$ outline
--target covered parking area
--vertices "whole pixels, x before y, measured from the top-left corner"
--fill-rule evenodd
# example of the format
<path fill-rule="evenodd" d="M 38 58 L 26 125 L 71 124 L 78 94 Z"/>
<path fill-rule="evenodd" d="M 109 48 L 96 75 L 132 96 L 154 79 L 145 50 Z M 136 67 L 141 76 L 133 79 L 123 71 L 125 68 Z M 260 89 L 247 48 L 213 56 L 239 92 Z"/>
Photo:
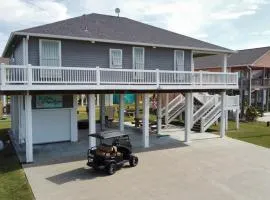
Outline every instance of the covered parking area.
<path fill-rule="evenodd" d="M 86 157 L 89 146 L 89 137 L 88 139 L 89 129 L 79 129 L 78 132 L 78 142 L 62 142 L 58 143 L 38 144 L 33 146 L 33 150 L 34 154 L 35 162 L 29 165 L 46 165 L 56 163 L 69 162 L 79 160 L 85 160 L 86 162 Z M 143 135 L 140 129 L 131 126 L 127 122 L 125 126 L 125 131 L 130 137 L 134 152 L 138 152 L 151 151 L 157 150 L 168 149 L 187 146 L 185 142 L 185 134 L 184 127 L 182 127 L 171 125 L 166 129 L 163 129 L 160 135 L 154 134 L 149 134 L 149 147 L 145 149 L 142 143 Z M 208 133 L 201 133 L 191 132 L 191 140 L 194 141 L 198 140 L 215 138 L 219 138 L 219 136 L 214 134 Z M 23 160 L 25 153 L 24 151 L 20 151 L 21 160 Z M 96 124 L 96 128 L 97 132 L 100 132 L 100 124 Z M 116 130 L 114 129 L 107 129 L 110 130 Z"/>
<path fill-rule="evenodd" d="M 52 145 L 48 144 L 42 145 L 44 149 L 48 146 L 49 149 L 55 146 L 59 146 L 60 150 L 63 145 L 67 150 L 63 150 L 59 156 L 65 157 L 73 148 L 70 147 L 74 146 L 74 152 L 78 149 L 82 148 L 86 151 L 90 148 L 96 146 L 96 140 L 92 137 L 87 138 L 89 134 L 98 133 L 105 125 L 105 94 L 111 94 L 113 91 L 95 91 L 95 93 L 89 93 L 89 91 L 69 91 L 65 93 L 57 91 L 53 92 L 52 91 L 48 92 L 44 91 L 41 94 L 45 95 L 66 94 L 72 97 L 69 101 L 71 108 L 53 109 L 55 113 L 70 110 L 67 115 L 69 120 L 64 120 L 60 115 L 52 113 L 50 109 L 38 109 L 43 112 L 45 111 L 50 114 L 44 116 L 43 114 L 39 116 L 41 126 L 37 126 L 34 122 L 38 118 L 33 115 L 34 111 L 32 98 L 35 98 L 35 102 L 37 102 L 36 95 L 40 95 L 39 92 L 27 93 L 25 96 L 24 101 L 21 97 L 21 110 L 20 116 L 21 115 L 22 122 L 16 124 L 21 124 L 25 137 L 22 144 L 17 146 L 22 147 L 17 149 L 21 156 L 21 161 L 30 163 L 39 159 L 39 145 L 34 144 L 34 137 L 39 131 L 43 137 L 48 138 L 48 134 L 53 132 L 47 129 L 57 127 L 57 130 L 54 130 L 53 136 L 62 132 L 67 133 L 70 142 L 62 144 L 62 140 Z M 155 137 L 149 133 L 150 97 L 149 93 L 157 93 L 158 98 L 157 103 L 157 133 L 160 134 L 164 131 L 162 129 L 161 104 L 161 91 L 144 91 L 130 91 L 136 94 L 140 93 L 143 97 L 142 110 L 142 126 L 137 137 L 132 138 L 132 142 L 134 140 L 137 147 L 144 148 L 148 148 L 156 144 Z M 193 100 L 192 93 L 196 91 L 186 90 L 178 90 L 172 91 L 168 90 L 164 90 L 163 93 L 176 92 L 180 92 L 184 93 L 186 98 L 185 109 L 185 125 L 184 129 L 176 129 L 178 139 L 179 140 L 188 144 L 191 140 L 193 115 Z M 77 107 L 76 94 L 86 93 L 88 97 L 88 124 L 89 128 L 83 137 L 80 136 L 77 126 L 77 116 L 76 111 Z M 124 94 L 129 91 L 114 91 L 120 93 L 119 110 L 119 120 L 117 130 L 122 132 L 126 131 L 124 123 L 124 112 L 125 108 L 124 101 Z M 96 120 L 96 94 L 100 94 L 100 123 L 97 127 Z M 225 117 L 221 117 L 220 137 L 224 137 L 225 133 Z M 63 125 L 71 131 L 65 131 L 60 127 L 58 127 L 59 124 Z M 136 104 L 135 117 L 139 114 L 139 106 Z M 79 137 L 80 137 L 85 141 L 81 144 Z M 63 104 L 65 104 L 65 98 L 63 98 Z M 81 145 L 88 143 L 88 146 Z M 34 129 L 34 124 L 38 128 Z M 20 127 L 19 129 L 19 139 L 20 137 Z M 60 118 L 63 121 L 59 122 Z"/>

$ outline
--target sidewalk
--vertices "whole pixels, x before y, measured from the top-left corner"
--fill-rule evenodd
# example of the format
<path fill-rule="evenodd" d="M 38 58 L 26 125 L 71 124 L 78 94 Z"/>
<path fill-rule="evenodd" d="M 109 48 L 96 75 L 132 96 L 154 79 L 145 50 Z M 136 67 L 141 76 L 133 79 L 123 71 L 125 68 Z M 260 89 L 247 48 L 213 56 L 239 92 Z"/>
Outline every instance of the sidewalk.
<path fill-rule="evenodd" d="M 270 112 L 266 113 L 265 112 L 263 117 L 259 117 L 257 120 L 257 121 L 264 122 L 268 122 L 269 121 L 270 123 Z"/>

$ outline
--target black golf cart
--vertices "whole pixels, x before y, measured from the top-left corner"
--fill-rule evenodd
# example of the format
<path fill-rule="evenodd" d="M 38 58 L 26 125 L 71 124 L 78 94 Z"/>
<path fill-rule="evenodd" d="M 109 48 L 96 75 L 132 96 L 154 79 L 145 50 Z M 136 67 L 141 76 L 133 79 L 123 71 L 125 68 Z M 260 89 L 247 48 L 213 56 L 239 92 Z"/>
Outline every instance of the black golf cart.
<path fill-rule="evenodd" d="M 124 133 L 117 131 L 107 131 L 97 134 L 90 134 L 89 137 L 94 137 L 99 139 L 99 145 L 88 150 L 88 156 L 87 154 L 88 160 L 87 165 L 91 167 L 96 170 L 104 170 L 110 175 L 114 174 L 116 170 L 121 168 L 125 163 L 129 162 L 130 166 L 133 167 L 138 164 L 138 157 L 132 154 L 132 146 L 128 135 Z"/>

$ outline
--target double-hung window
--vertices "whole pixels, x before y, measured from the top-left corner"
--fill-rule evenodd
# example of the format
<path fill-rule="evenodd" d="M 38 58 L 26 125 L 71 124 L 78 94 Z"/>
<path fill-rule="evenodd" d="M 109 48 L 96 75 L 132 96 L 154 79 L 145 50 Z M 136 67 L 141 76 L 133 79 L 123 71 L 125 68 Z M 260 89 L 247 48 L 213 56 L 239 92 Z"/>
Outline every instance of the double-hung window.
<path fill-rule="evenodd" d="M 184 51 L 182 50 L 175 50 L 174 53 L 174 70 L 177 71 L 184 71 Z"/>
<path fill-rule="evenodd" d="M 54 66 L 60 67 L 61 65 L 61 41 L 53 40 L 48 40 L 43 39 L 39 40 L 39 50 L 40 66 L 41 66 L 56 67 Z M 47 68 L 41 71 L 40 76 L 43 78 L 60 78 L 61 76 L 61 70 L 55 70 Z"/>
<path fill-rule="evenodd" d="M 110 49 L 110 68 L 122 68 L 122 50 L 120 49 Z"/>

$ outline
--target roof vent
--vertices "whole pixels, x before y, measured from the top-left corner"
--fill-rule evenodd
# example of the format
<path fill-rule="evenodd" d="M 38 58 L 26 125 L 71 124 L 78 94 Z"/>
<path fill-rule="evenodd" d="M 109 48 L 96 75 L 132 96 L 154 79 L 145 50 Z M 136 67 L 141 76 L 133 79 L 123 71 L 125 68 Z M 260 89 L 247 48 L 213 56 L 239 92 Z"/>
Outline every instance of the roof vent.
<path fill-rule="evenodd" d="M 119 16 L 120 10 L 121 9 L 117 8 L 116 7 L 115 12 L 117 15 L 118 18 Z"/>

